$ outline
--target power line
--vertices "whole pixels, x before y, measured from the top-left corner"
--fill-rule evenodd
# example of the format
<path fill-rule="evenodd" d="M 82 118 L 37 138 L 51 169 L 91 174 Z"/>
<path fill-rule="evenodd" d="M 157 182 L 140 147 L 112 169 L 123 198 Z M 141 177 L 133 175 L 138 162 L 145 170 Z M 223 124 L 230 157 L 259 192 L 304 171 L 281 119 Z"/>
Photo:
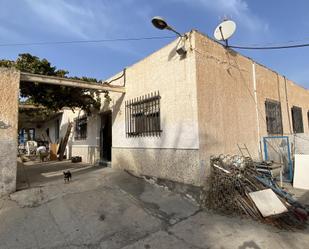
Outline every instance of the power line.
<path fill-rule="evenodd" d="M 154 37 L 144 37 L 122 38 L 108 39 L 88 40 L 82 40 L 62 41 L 53 41 L 47 42 L 49 41 L 39 42 L 19 43 L 0 43 L 0 47 L 19 46 L 48 45 L 68 44 L 74 44 L 91 43 L 95 43 L 114 42 L 133 41 L 150 40 L 155 40 L 168 39 L 175 38 L 175 36 L 156 36 Z"/>
<path fill-rule="evenodd" d="M 50 41 L 22 43 L 0 43 L 0 47 L 26 46 L 30 46 L 51 45 L 74 44 L 93 43 L 117 42 L 132 41 L 150 40 L 154 40 L 171 39 L 177 37 L 175 36 L 155 36 L 153 37 L 143 37 L 121 38 L 108 39 L 86 40 L 82 40 L 60 41 Z M 309 43 L 305 43 L 301 44 L 288 45 L 268 46 L 263 45 L 259 46 L 250 46 L 230 45 L 227 47 L 231 48 L 239 49 L 254 50 L 268 50 L 296 48 L 305 47 L 309 47 Z M 290 43 L 295 41 L 289 41 L 285 43 Z"/>
<path fill-rule="evenodd" d="M 227 47 L 238 49 L 256 50 L 265 50 L 280 49 L 297 48 L 304 47 L 308 47 L 309 45 L 309 43 L 305 43 L 305 44 L 285 45 L 279 46 L 239 46 L 235 45 L 229 46 Z"/>

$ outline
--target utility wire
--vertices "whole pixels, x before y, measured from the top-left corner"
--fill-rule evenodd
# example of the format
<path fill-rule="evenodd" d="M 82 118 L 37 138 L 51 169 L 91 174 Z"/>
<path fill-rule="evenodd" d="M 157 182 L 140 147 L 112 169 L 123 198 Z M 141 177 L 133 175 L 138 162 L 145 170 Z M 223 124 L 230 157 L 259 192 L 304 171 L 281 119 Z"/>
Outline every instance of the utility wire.
<path fill-rule="evenodd" d="M 53 41 L 47 42 L 49 41 L 43 42 L 39 42 L 19 43 L 0 43 L 0 47 L 19 46 L 23 46 L 42 45 L 48 45 L 67 44 L 72 44 L 91 43 L 95 43 L 114 42 L 133 41 L 150 40 L 154 40 L 169 39 L 177 37 L 175 36 L 157 36 L 153 37 L 143 37 L 123 38 L 107 39 L 89 40 L 85 40 L 65 41 Z"/>
<path fill-rule="evenodd" d="M 305 43 L 305 44 L 285 45 L 279 46 L 242 46 L 232 45 L 227 47 L 238 49 L 256 50 L 265 50 L 280 49 L 297 48 L 304 47 L 308 47 L 309 45 L 309 43 Z"/>
<path fill-rule="evenodd" d="M 94 43 L 116 42 L 131 41 L 152 40 L 171 39 L 177 37 L 175 36 L 155 36 L 153 37 L 143 37 L 123 38 L 107 39 L 87 40 L 83 40 L 61 41 L 48 41 L 40 42 L 18 43 L 0 43 L 0 47 L 26 46 L 52 45 L 65 44 L 73 44 Z M 239 49 L 256 50 L 263 50 L 280 49 L 297 48 L 304 47 L 308 47 L 309 43 L 305 43 L 303 44 L 286 45 L 270 46 L 250 46 L 230 45 L 227 47 L 232 48 Z M 286 43 L 290 43 L 294 41 L 289 41 Z"/>

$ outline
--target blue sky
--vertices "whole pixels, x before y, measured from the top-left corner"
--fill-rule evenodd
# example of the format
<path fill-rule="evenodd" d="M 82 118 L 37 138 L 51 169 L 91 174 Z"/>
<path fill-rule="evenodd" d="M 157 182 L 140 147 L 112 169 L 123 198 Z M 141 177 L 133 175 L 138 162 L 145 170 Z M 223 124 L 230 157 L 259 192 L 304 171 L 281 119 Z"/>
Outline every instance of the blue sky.
<path fill-rule="evenodd" d="M 162 16 L 180 32 L 186 32 L 193 28 L 211 36 L 216 25 L 225 17 L 232 18 L 237 24 L 237 31 L 230 41 L 230 45 L 270 45 L 296 41 L 309 43 L 309 1 L 303 0 L 294 1 L 286 0 L 261 0 L 257 1 L 233 0 L 158 0 L 154 1 L 138 0 L 18 0 L 0 0 L 0 44 L 12 43 L 106 39 L 134 37 L 169 36 L 169 32 L 155 29 L 151 24 L 151 18 L 158 15 Z M 15 59 L 19 53 L 27 52 L 42 58 L 46 58 L 59 68 L 67 69 L 72 76 L 87 76 L 105 79 L 120 71 L 125 67 L 132 64 L 158 49 L 171 41 L 169 38 L 161 40 L 151 40 L 86 44 L 72 44 L 60 45 L 0 47 L 0 59 Z M 305 87 L 309 89 L 309 47 L 294 49 L 282 50 L 248 51 L 242 50 L 241 53 L 255 60 L 284 75 Z"/>

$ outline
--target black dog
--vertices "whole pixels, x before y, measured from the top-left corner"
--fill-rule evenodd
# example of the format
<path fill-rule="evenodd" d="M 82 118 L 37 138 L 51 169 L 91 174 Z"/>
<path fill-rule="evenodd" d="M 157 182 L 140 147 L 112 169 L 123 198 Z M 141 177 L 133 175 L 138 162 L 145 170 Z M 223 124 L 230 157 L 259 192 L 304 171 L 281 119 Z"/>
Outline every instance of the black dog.
<path fill-rule="evenodd" d="M 68 170 L 69 171 L 64 172 L 66 171 L 63 171 L 64 179 L 64 181 L 65 183 L 70 181 L 72 177 L 72 175 L 70 171 Z"/>

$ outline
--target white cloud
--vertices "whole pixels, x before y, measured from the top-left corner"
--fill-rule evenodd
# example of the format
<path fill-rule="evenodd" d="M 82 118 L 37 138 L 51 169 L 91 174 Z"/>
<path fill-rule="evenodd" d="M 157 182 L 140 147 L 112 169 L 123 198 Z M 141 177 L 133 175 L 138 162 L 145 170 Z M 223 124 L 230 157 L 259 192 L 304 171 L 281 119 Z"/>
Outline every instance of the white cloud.
<path fill-rule="evenodd" d="M 173 0 L 178 1 L 184 2 L 189 5 L 198 5 L 198 7 L 202 7 L 216 14 L 222 18 L 226 17 L 231 18 L 237 21 L 237 24 L 246 28 L 251 31 L 268 31 L 268 24 L 263 20 L 253 13 L 245 0 L 194 0 L 196 1 L 188 0 Z"/>
<path fill-rule="evenodd" d="M 124 0 L 117 2 L 111 2 L 98 0 L 84 1 L 54 0 L 45 1 L 31 0 L 25 0 L 32 13 L 31 18 L 39 21 L 44 28 L 44 32 L 55 35 L 55 40 L 66 39 L 79 40 L 81 39 L 86 40 L 107 39 L 124 37 L 129 33 L 129 29 L 124 20 L 124 15 L 123 10 L 128 11 L 123 6 L 132 4 L 131 0 Z M 112 50 L 129 54 L 136 55 L 136 52 L 127 44 L 125 45 L 121 43 L 101 43 L 101 46 Z"/>
<path fill-rule="evenodd" d="M 95 19 L 95 13 L 93 9 L 82 5 L 74 5 L 73 2 L 69 2 L 64 0 L 42 1 L 31 0 L 27 0 L 28 5 L 35 15 L 46 25 L 46 30 L 51 29 L 55 32 L 64 33 L 70 34 L 80 38 L 88 38 L 91 31 L 99 26 L 100 22 Z"/>

